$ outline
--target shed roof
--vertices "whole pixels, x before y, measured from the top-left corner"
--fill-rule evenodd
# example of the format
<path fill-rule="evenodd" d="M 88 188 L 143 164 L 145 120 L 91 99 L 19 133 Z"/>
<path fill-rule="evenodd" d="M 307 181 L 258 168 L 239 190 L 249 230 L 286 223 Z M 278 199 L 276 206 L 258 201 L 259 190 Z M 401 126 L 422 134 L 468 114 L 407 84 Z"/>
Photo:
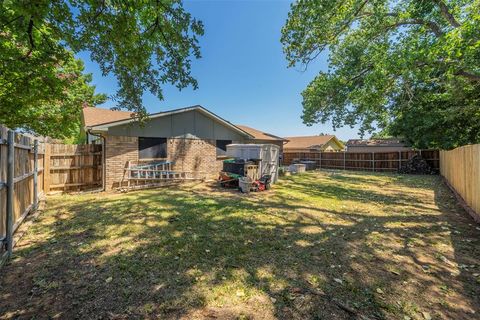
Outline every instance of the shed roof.
<path fill-rule="evenodd" d="M 261 140 L 280 141 L 286 141 L 286 139 L 258 130 L 244 125 L 240 125 L 236 124 L 235 126 L 250 134 L 252 136 L 257 140 Z"/>
<path fill-rule="evenodd" d="M 284 145 L 284 149 L 305 149 L 316 148 L 321 147 L 328 142 L 333 139 L 339 146 L 339 147 L 343 147 L 340 141 L 336 137 L 335 135 L 319 135 L 317 136 L 305 136 L 285 137 L 285 139 L 289 141 Z"/>

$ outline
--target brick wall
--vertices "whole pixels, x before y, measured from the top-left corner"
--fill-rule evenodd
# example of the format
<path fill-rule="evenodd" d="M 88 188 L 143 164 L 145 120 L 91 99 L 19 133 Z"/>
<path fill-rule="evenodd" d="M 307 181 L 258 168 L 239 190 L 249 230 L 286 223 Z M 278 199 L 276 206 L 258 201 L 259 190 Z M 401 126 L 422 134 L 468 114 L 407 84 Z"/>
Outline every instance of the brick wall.
<path fill-rule="evenodd" d="M 105 177 L 105 190 L 111 190 L 120 186 L 121 183 L 124 176 L 124 171 L 127 161 L 138 161 L 138 137 L 116 136 L 111 136 L 107 135 L 105 138 L 106 145 L 105 154 L 106 161 L 105 162 L 106 166 Z"/>
<path fill-rule="evenodd" d="M 216 153 L 215 140 L 187 139 L 172 139 L 167 139 L 167 160 L 175 162 L 172 169 L 175 171 L 185 171 L 198 172 L 197 177 L 202 178 L 216 178 L 223 165 L 222 160 L 217 160 Z M 106 145 L 105 155 L 106 157 L 106 174 L 105 176 L 106 190 L 111 190 L 127 184 L 121 182 L 124 177 L 124 170 L 128 161 L 138 161 L 138 137 L 114 136 L 107 136 L 105 137 Z"/>
<path fill-rule="evenodd" d="M 203 175 L 208 178 L 216 178 L 223 165 L 222 160 L 217 160 L 216 151 L 215 140 L 189 139 L 167 139 L 167 148 L 168 160 L 173 161 L 174 165 L 173 170 L 178 171 L 186 171 L 199 172 L 199 175 Z"/>

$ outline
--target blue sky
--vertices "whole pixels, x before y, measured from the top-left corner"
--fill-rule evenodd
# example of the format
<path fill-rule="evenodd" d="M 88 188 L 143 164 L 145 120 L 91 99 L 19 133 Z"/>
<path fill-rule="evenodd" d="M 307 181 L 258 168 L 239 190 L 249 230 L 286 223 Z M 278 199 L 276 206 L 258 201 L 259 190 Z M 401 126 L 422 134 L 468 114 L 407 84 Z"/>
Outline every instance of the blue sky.
<path fill-rule="evenodd" d="M 311 127 L 304 125 L 300 117 L 302 112 L 301 100 L 301 92 L 320 70 L 327 70 L 326 57 L 322 56 L 305 71 L 300 68 L 287 68 L 287 63 L 283 53 L 280 41 L 281 29 L 286 20 L 291 1 L 198 1 L 185 1 L 184 6 L 195 17 L 203 21 L 205 28 L 205 34 L 200 40 L 202 59 L 192 61 L 192 73 L 199 83 L 199 88 L 195 90 L 188 88 L 181 91 L 171 86 L 164 87 L 164 100 L 160 101 L 149 93 L 144 95 L 144 104 L 150 113 L 199 104 L 233 123 L 246 125 L 281 136 L 314 135 L 321 133 L 332 133 L 341 139 L 354 138 L 358 136 L 356 129 L 345 127 L 334 132 L 330 124 L 317 124 Z M 116 81 L 113 76 L 103 77 L 97 65 L 89 60 L 88 53 L 83 53 L 78 56 L 85 61 L 86 72 L 93 73 L 93 82 L 97 87 L 98 92 L 113 94 L 117 90 Z M 115 106 L 112 100 L 101 106 L 107 108 Z"/>

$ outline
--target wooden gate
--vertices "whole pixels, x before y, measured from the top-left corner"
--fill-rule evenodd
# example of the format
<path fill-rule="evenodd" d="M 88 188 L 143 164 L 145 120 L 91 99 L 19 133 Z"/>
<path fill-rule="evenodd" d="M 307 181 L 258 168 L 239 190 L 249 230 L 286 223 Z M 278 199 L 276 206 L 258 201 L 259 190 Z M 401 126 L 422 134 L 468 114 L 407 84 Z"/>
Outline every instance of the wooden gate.
<path fill-rule="evenodd" d="M 79 191 L 98 188 L 102 188 L 102 145 L 98 144 L 82 145 L 47 144 L 45 150 L 46 167 L 45 188 L 46 193 L 57 191 Z"/>

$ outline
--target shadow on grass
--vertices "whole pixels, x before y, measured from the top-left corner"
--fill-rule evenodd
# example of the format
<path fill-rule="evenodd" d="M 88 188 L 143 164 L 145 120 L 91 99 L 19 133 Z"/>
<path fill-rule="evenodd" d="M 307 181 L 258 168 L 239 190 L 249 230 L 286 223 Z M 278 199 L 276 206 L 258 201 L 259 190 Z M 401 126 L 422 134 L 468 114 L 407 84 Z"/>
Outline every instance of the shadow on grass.
<path fill-rule="evenodd" d="M 112 196 L 55 197 L 49 205 L 49 209 L 32 231 L 32 235 L 16 252 L 18 258 L 5 268 L 2 286 L 1 317 L 29 317 L 41 314 L 51 317 L 70 318 L 243 318 L 320 319 L 351 319 L 353 315 L 338 306 L 337 301 L 373 319 L 395 319 L 427 312 L 442 318 L 470 319 L 473 311 L 479 312 L 479 287 L 472 280 L 471 270 L 479 266 L 478 236 L 467 215 L 456 206 L 453 199 L 437 177 L 316 173 L 285 179 L 274 192 L 244 196 L 231 192 L 209 192 L 202 189 L 159 189 Z"/>

